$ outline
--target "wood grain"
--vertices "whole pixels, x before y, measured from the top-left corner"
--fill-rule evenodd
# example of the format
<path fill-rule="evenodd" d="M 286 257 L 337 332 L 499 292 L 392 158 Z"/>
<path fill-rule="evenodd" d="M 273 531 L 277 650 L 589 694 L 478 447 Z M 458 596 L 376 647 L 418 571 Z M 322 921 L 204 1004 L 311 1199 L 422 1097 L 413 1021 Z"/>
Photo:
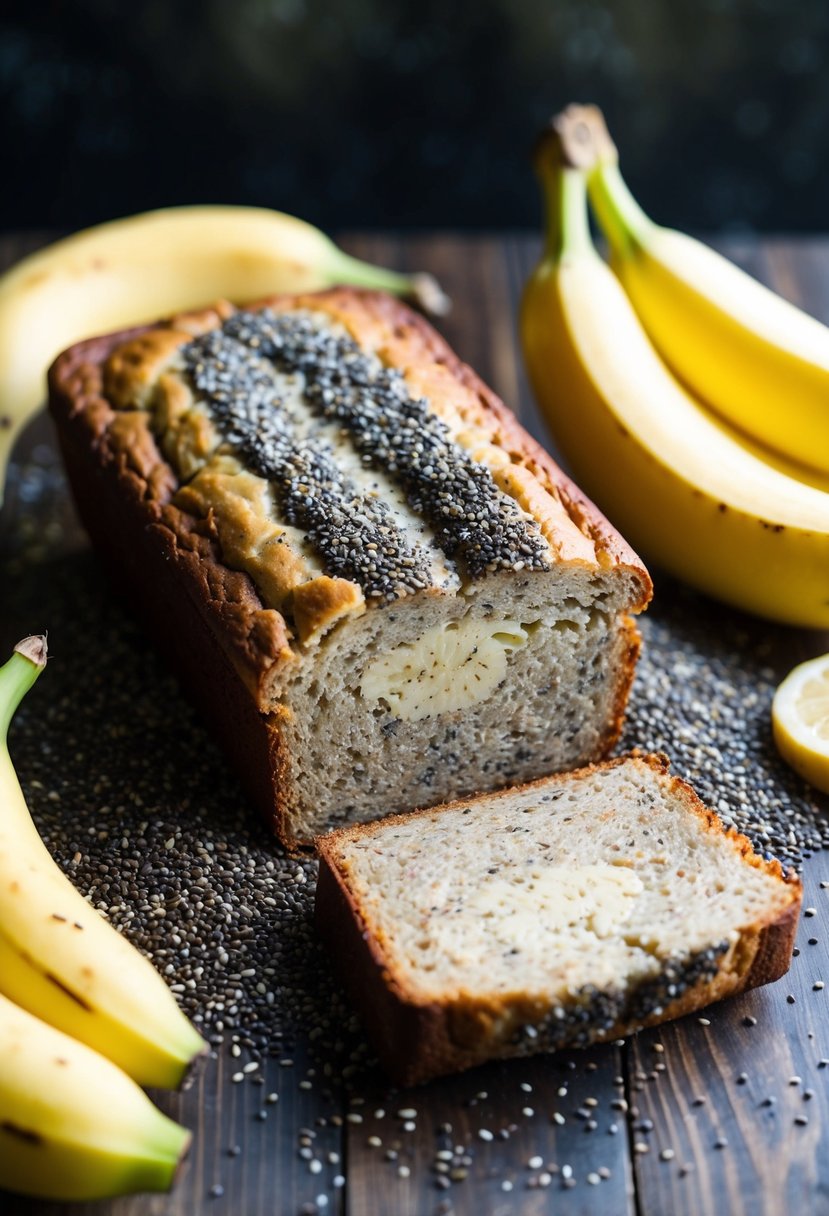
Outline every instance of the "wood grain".
<path fill-rule="evenodd" d="M 393 1091 L 376 1072 L 330 1089 L 307 1042 L 262 1063 L 262 1086 L 232 1082 L 235 1063 L 221 1044 L 191 1088 L 181 1095 L 155 1095 L 162 1108 L 194 1129 L 194 1149 L 174 1194 L 83 1205 L 44 1204 L 0 1194 L 2 1216 L 295 1216 L 324 1196 L 319 1212 L 365 1216 L 490 1216 L 558 1214 L 562 1216 L 700 1216 L 727 1211 L 734 1216 L 829 1211 L 829 1063 L 829 992 L 813 985 L 829 978 L 829 886 L 829 857 L 824 849 L 806 863 L 806 906 L 817 910 L 801 923 L 798 957 L 785 981 L 708 1011 L 705 1026 L 695 1016 L 618 1046 L 495 1065 L 408 1092 Z M 536 237 L 427 234 L 405 238 L 380 234 L 345 238 L 349 251 L 380 262 L 435 272 L 456 303 L 441 327 L 451 344 L 516 408 L 528 429 L 549 446 L 518 358 L 515 329 L 520 290 L 540 247 Z M 730 255 L 829 322 L 829 240 L 726 241 Z M 826 637 L 768 628 L 768 663 L 781 677 L 795 661 L 829 647 Z M 0 540 L 12 556 L 21 531 L 47 527 L 48 511 L 11 493 L 3 514 Z M 21 452 L 39 444 L 46 459 L 53 443 L 47 422 L 40 418 L 21 439 Z M 0 241 L 0 265 L 40 243 L 35 234 Z M 67 530 L 65 561 L 86 561 L 85 542 L 78 527 Z M 321 1170 L 313 1174 L 299 1137 L 306 1128 Z M 340 1172 L 348 1179 L 344 1189 L 333 1185 Z M 49 504 L 70 516 L 69 503 Z M 814 814 L 825 814 L 826 805 L 815 800 Z"/>

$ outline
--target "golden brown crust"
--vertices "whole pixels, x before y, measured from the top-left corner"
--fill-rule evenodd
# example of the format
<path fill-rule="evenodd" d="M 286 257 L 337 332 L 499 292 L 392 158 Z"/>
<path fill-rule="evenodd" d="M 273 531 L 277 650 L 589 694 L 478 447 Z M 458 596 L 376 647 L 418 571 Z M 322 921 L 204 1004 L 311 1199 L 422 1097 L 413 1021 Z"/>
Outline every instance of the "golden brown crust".
<path fill-rule="evenodd" d="M 104 364 L 102 391 L 107 400 L 118 409 L 129 409 L 142 406 L 155 382 L 180 347 L 191 340 L 191 334 L 157 326 L 116 346 Z"/>
<path fill-rule="evenodd" d="M 413 1085 L 448 1072 L 461 1071 L 496 1057 L 525 1054 L 514 1038 L 522 1026 L 540 1023 L 549 1010 L 547 1003 L 517 992 L 491 999 L 425 1001 L 409 991 L 390 963 L 382 935 L 376 931 L 350 888 L 348 863 L 338 855 L 342 843 L 367 837 L 414 818 L 436 816 L 453 809 L 496 801 L 515 791 L 503 790 L 474 798 L 462 798 L 445 806 L 393 815 L 380 822 L 347 826 L 315 841 L 320 864 L 315 921 L 387 1071 L 400 1084 Z M 654 1014 L 615 1022 L 612 1026 L 590 1032 L 560 1046 L 570 1046 L 618 1039 L 644 1027 L 667 1022 L 719 1000 L 775 980 L 786 973 L 790 964 L 802 894 L 800 880 L 792 873 L 784 873 L 779 862 L 758 856 L 745 836 L 725 826 L 684 780 L 670 775 L 669 791 L 705 822 L 705 830 L 721 835 L 735 850 L 741 862 L 761 870 L 788 887 L 790 902 L 773 920 L 743 927 L 737 940 L 719 960 L 716 975 L 693 983 Z M 668 774 L 669 762 L 663 754 L 644 755 L 637 751 L 579 770 L 585 774 L 627 763 L 632 757 L 661 775 Z M 573 774 L 562 773 L 527 784 L 522 789 L 544 788 L 572 780 Z"/>
<path fill-rule="evenodd" d="M 49 372 L 50 405 L 83 522 L 98 547 L 129 572 L 135 586 L 158 598 L 158 578 L 176 587 L 169 601 L 181 594 L 225 656 L 225 660 L 257 703 L 261 700 L 261 689 L 274 663 L 295 662 L 285 621 L 278 612 L 263 606 L 249 577 L 224 565 L 211 532 L 210 518 L 196 519 L 171 503 L 177 486 L 172 470 L 161 456 L 143 411 L 117 413 L 102 395 L 104 362 L 111 350 L 124 340 L 122 334 L 80 343 L 59 357 Z M 128 547 L 136 541 L 144 551 Z"/>

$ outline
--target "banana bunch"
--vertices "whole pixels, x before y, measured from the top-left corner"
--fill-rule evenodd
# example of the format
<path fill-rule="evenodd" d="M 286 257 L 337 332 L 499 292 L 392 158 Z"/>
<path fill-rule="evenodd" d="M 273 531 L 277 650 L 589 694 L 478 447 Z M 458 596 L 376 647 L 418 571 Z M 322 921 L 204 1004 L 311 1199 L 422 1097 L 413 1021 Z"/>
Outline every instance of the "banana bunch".
<path fill-rule="evenodd" d="M 16 434 L 45 401 L 45 372 L 58 353 L 78 340 L 206 304 L 220 297 L 240 303 L 277 293 L 314 291 L 340 283 L 375 288 L 411 298 L 426 311 L 443 314 L 450 304 L 433 278 L 425 274 L 403 275 L 348 256 L 319 230 L 296 218 L 266 209 L 229 206 L 193 206 L 159 210 L 111 222 L 81 232 L 28 256 L 0 278 L 0 506 L 7 461 Z"/>
<path fill-rule="evenodd" d="M 800 361 L 769 341 L 775 327 L 761 318 L 767 300 L 786 305 L 709 251 L 690 272 L 699 244 L 629 218 L 635 211 L 607 154 L 594 108 L 568 107 L 538 141 L 537 168 L 546 200 L 547 228 L 543 257 L 526 286 L 521 313 L 522 345 L 534 391 L 551 430 L 580 483 L 634 545 L 664 569 L 714 597 L 768 619 L 800 627 L 829 628 L 829 481 L 820 470 L 829 465 L 826 420 L 829 415 L 829 365 L 807 360 L 805 339 L 798 348 Z M 786 386 L 782 401 L 768 393 L 753 414 L 742 372 L 719 379 L 717 353 L 725 363 L 732 344 L 748 351 L 754 341 L 765 367 L 777 359 L 790 370 L 776 378 L 760 369 L 751 379 Z M 618 277 L 600 257 L 592 242 L 588 220 L 588 188 L 608 226 Z M 725 265 L 712 285 L 701 271 L 712 258 Z M 811 446 L 812 472 L 795 463 Z M 806 390 L 824 375 L 823 397 Z M 808 331 L 819 324 L 793 311 Z M 731 292 L 720 285 L 733 273 Z M 682 247 L 682 258 L 664 252 Z M 713 334 L 722 322 L 727 336 Z M 777 337 L 791 337 L 792 324 Z"/>
<path fill-rule="evenodd" d="M 620 173 L 617 153 L 600 111 L 590 106 L 580 120 L 591 128 L 597 159 L 588 182 L 590 200 L 610 247 L 611 263 L 653 344 L 678 378 L 721 417 L 782 456 L 829 474 L 829 329 L 757 281 L 700 241 L 653 223 L 636 203 Z"/>
<path fill-rule="evenodd" d="M 0 670 L 0 1186 L 46 1197 L 91 1198 L 137 1188 L 167 1188 L 190 1136 L 153 1107 L 138 1085 L 176 1087 L 205 1045 L 154 968 L 92 908 L 57 867 L 40 838 L 29 813 L 6 746 L 7 729 L 18 704 L 47 663 L 44 637 L 30 637 L 19 643 L 9 661 Z"/>

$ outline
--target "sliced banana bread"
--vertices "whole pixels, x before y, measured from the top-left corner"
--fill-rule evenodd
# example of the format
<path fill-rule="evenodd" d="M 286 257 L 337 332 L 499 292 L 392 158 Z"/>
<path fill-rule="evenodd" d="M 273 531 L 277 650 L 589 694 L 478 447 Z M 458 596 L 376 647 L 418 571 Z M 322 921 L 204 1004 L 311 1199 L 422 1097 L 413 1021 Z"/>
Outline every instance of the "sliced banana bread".
<path fill-rule="evenodd" d="M 509 790 L 338 831 L 316 842 L 321 860 L 315 919 L 389 1074 L 406 1085 L 498 1057 L 519 1056 L 623 1036 L 643 1026 L 664 1021 L 783 975 L 789 967 L 801 897 L 800 881 L 754 854 L 747 839 L 725 828 L 685 782 L 668 774 L 665 757 L 635 755 Z"/>
<path fill-rule="evenodd" d="M 305 842 L 332 824 L 376 818 L 387 810 L 389 789 L 410 809 L 572 767 L 604 756 L 618 736 L 639 642 L 628 614 L 645 607 L 651 582 L 635 555 L 500 403 L 424 321 L 390 297 L 344 289 L 237 310 L 227 304 L 139 331 L 81 343 L 59 358 L 50 375 L 51 406 L 79 510 L 92 539 L 122 580 L 217 728 L 253 794 L 288 843 Z"/>

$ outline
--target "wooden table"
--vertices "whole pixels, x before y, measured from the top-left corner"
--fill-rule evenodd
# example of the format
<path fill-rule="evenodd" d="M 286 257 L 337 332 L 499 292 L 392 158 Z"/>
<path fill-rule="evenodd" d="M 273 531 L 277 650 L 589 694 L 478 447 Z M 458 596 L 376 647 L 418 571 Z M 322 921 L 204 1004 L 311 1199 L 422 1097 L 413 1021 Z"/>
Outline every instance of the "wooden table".
<path fill-rule="evenodd" d="M 291 1068 L 266 1055 L 261 1064 L 266 1083 L 257 1090 L 230 1080 L 238 1065 L 225 1042 L 217 1048 L 195 1084 L 182 1095 L 155 1095 L 162 1106 L 196 1131 L 190 1162 L 173 1194 L 78 1206 L 38 1203 L 0 1194 L 2 1216 L 202 1216 L 294 1216 L 303 1210 L 355 1216 L 483 1216 L 541 1216 L 699 1216 L 716 1213 L 774 1216 L 829 1211 L 829 995 L 812 986 L 829 975 L 829 880 L 829 852 L 819 850 L 805 863 L 805 906 L 817 909 L 800 927 L 799 954 L 788 977 L 771 987 L 710 1009 L 704 1022 L 694 1017 L 600 1049 L 491 1066 L 406 1093 L 393 1093 L 377 1072 L 362 1073 L 341 1088 L 337 1076 L 320 1085 L 311 1045 L 298 1033 Z M 434 271 L 456 303 L 441 327 L 454 347 L 517 409 L 528 428 L 548 443 L 526 385 L 515 342 L 516 302 L 539 247 L 535 237 L 434 234 L 413 237 L 363 236 L 344 241 L 351 251 L 380 262 Z M 700 652 L 719 643 L 742 648 L 745 672 L 756 672 L 761 704 L 747 720 L 759 762 L 789 785 L 803 814 L 825 815 L 827 805 L 777 768 L 767 727 L 769 689 L 797 660 L 829 649 L 828 636 L 772 628 L 690 595 L 657 575 L 655 602 L 647 620 L 677 631 L 677 648 Z M 725 242 L 728 253 L 829 323 L 829 241 L 777 240 Z M 82 563 L 81 577 L 108 594 L 53 473 L 37 501 L 10 495 L 1 532 L 8 562 L 0 566 L 0 585 L 18 569 L 12 557 L 22 528 L 37 526 L 42 510 L 69 521 L 59 556 L 47 552 L 43 568 L 44 603 L 49 599 L 50 560 Z M 48 466 L 52 434 L 43 418 L 22 438 L 19 458 L 27 459 L 36 443 Z M 5 265 L 39 242 L 33 235 L 0 244 Z M 304 1127 L 315 1132 L 312 1151 L 323 1167 L 312 1174 L 297 1133 Z M 449 1165 L 448 1185 L 439 1184 L 436 1151 L 462 1150 Z M 270 1090 L 280 1092 L 266 1122 L 255 1118 Z M 0 625 L 5 655 L 18 622 L 7 617 Z M 716 789 L 717 771 L 702 774 Z"/>

